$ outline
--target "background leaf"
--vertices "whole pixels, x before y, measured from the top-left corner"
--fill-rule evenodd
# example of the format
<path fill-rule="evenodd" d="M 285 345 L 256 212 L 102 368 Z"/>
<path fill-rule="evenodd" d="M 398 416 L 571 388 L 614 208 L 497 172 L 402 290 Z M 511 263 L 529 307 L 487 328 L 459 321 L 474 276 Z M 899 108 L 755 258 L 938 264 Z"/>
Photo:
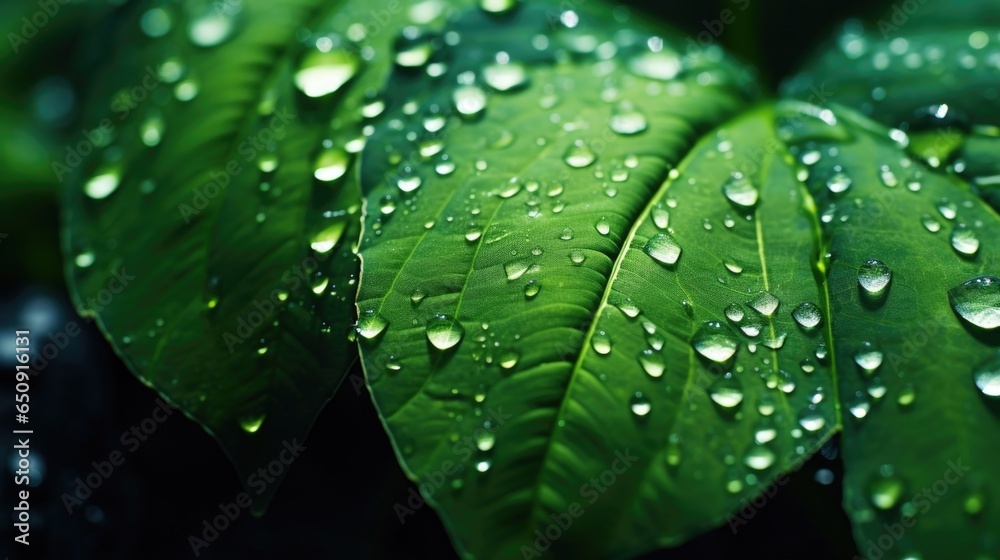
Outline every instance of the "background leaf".
<path fill-rule="evenodd" d="M 287 441 L 303 441 L 313 418 L 338 386 L 355 356 L 345 337 L 352 320 L 356 277 L 355 244 L 360 228 L 360 193 L 352 160 L 364 144 L 362 108 L 370 105 L 369 91 L 383 81 L 392 62 L 389 45 L 411 16 L 398 1 L 375 4 L 300 0 L 282 3 L 259 2 L 191 4 L 183 11 L 161 6 L 138 14 L 133 28 L 151 35 L 144 49 L 119 51 L 119 80 L 106 87 L 111 102 L 95 106 L 93 122 L 112 134 L 93 133 L 99 155 L 82 161 L 83 179 L 66 185 L 66 249 L 73 292 L 81 313 L 95 316 L 131 370 L 215 435 L 235 463 L 243 480 L 277 457 Z M 255 486 L 254 510 L 261 511 L 278 485 Z M 111 294 L 109 282 L 118 271 L 134 278 L 118 294 Z"/>
<path fill-rule="evenodd" d="M 986 557 L 996 552 L 989 532 L 997 526 L 996 511 L 987 506 L 998 499 L 994 478 L 996 452 L 989 435 L 1000 429 L 996 398 L 989 396 L 986 382 L 1000 371 L 998 330 L 978 327 L 963 318 L 970 310 L 949 302 L 955 288 L 970 280 L 1000 272 L 997 238 L 1000 217 L 970 193 L 958 178 L 934 172 L 902 154 L 899 137 L 848 110 L 837 110 L 838 126 L 852 130 L 852 139 L 790 135 L 794 153 L 811 162 L 809 184 L 822 213 L 829 254 L 829 284 L 842 408 L 850 413 L 844 427 L 845 505 L 854 525 L 859 548 L 866 557 Z M 998 305 L 987 285 L 956 296 L 958 304 Z M 981 376 L 982 391 L 974 381 L 974 371 Z"/>

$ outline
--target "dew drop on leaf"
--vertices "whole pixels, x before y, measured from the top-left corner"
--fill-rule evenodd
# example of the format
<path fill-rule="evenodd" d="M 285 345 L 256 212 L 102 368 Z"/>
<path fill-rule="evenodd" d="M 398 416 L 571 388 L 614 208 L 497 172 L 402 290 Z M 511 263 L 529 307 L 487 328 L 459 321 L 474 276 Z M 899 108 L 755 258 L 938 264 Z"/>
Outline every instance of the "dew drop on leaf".
<path fill-rule="evenodd" d="M 569 146 L 564 154 L 563 158 L 566 164 L 573 168 L 583 168 L 592 164 L 596 159 L 596 155 L 582 140 L 578 140 Z"/>
<path fill-rule="evenodd" d="M 880 260 L 870 259 L 860 266 L 858 272 L 858 281 L 860 286 L 870 295 L 877 295 L 881 294 L 891 281 L 892 273 L 888 266 Z"/>
<path fill-rule="evenodd" d="M 239 423 L 241 428 L 248 433 L 256 433 L 262 426 L 266 418 L 266 414 L 261 414 L 257 415 L 253 415 L 240 418 Z"/>
<path fill-rule="evenodd" d="M 708 390 L 709 397 L 719 406 L 726 409 L 734 408 L 742 402 L 744 398 L 744 393 L 742 385 L 739 380 L 729 372 L 713 381 Z"/>
<path fill-rule="evenodd" d="M 1000 325 L 1000 279 L 989 276 L 981 276 L 962 283 L 948 292 L 949 300 L 954 311 L 964 320 L 977 327 L 988 330 L 997 329 Z"/>
<path fill-rule="evenodd" d="M 976 386 L 983 395 L 993 398 L 1000 398 L 1000 356 L 995 356 L 976 367 L 973 372 L 973 380 Z"/>
<path fill-rule="evenodd" d="M 644 252 L 651 257 L 661 263 L 667 265 L 672 265 L 676 263 L 682 251 L 680 246 L 670 234 L 666 233 L 657 233 L 648 239 L 643 248 Z"/>
<path fill-rule="evenodd" d="M 792 315 L 797 324 L 806 329 L 812 329 L 818 326 L 822 320 L 822 314 L 820 309 L 816 304 L 809 302 L 803 302 L 793 310 Z"/>
<path fill-rule="evenodd" d="M 775 463 L 776 457 L 775 453 L 768 448 L 762 445 L 755 445 L 747 452 L 744 458 L 744 464 L 749 467 L 755 470 L 765 470 L 769 468 Z"/>
<path fill-rule="evenodd" d="M 360 314 L 357 324 L 356 329 L 357 334 L 367 340 L 372 340 L 385 331 L 388 325 L 388 321 L 374 309 L 369 309 Z"/>
<path fill-rule="evenodd" d="M 865 340 L 854 357 L 856 364 L 864 371 L 870 374 L 880 367 L 883 361 L 883 353 L 871 342 Z"/>
<path fill-rule="evenodd" d="M 451 316 L 446 314 L 436 314 L 427 324 L 425 330 L 426 336 L 431 344 L 436 348 L 440 350 L 447 350 L 457 345 L 462 339 L 465 333 L 464 327 L 460 324 L 458 320 Z"/>
<path fill-rule="evenodd" d="M 294 76 L 294 82 L 297 88 L 307 96 L 313 98 L 322 97 L 337 91 L 358 72 L 361 62 L 357 55 L 347 49 L 336 49 L 325 52 L 313 49 L 303 56 Z"/>
<path fill-rule="evenodd" d="M 662 356 L 652 349 L 645 349 L 639 356 L 639 362 L 643 369 L 650 377 L 657 378 L 661 377 L 665 370 L 665 364 Z"/>
<path fill-rule="evenodd" d="M 762 290 L 755 299 L 748 303 L 748 305 L 761 314 L 768 317 L 772 316 L 779 306 L 780 302 L 775 296 L 768 292 Z"/>
<path fill-rule="evenodd" d="M 591 344 L 593 348 L 598 354 L 605 355 L 609 354 L 611 352 L 612 346 L 611 340 L 608 334 L 603 330 L 596 331 L 591 340 Z"/>
<path fill-rule="evenodd" d="M 645 130 L 648 125 L 646 118 L 631 102 L 623 102 L 616 106 L 611 115 L 609 126 L 616 133 L 623 135 L 630 135 L 637 134 Z"/>
<path fill-rule="evenodd" d="M 646 416 L 651 410 L 651 404 L 648 398 L 645 397 L 642 392 L 636 392 L 632 397 L 630 401 L 630 410 L 637 416 Z"/>
<path fill-rule="evenodd" d="M 978 251 L 980 246 L 980 242 L 972 229 L 963 224 L 959 224 L 953 231 L 950 239 L 952 246 L 960 255 L 967 256 L 974 256 Z"/>
<path fill-rule="evenodd" d="M 756 186 L 747 178 L 738 173 L 730 177 L 723 185 L 722 190 L 727 199 L 739 207 L 746 209 L 752 208 L 758 202 L 759 196 L 759 192 Z"/>
<path fill-rule="evenodd" d="M 702 325 L 692 339 L 692 345 L 697 352 L 706 358 L 714 362 L 723 363 L 729 360 L 736 352 L 739 346 L 739 342 L 735 335 L 729 327 L 719 322 L 709 321 Z"/>

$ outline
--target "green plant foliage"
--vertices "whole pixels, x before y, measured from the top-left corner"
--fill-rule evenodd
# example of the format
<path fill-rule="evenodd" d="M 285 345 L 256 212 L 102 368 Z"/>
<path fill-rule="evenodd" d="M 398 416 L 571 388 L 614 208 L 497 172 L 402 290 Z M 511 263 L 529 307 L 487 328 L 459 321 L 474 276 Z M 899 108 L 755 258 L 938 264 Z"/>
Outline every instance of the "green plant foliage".
<path fill-rule="evenodd" d="M 150 36 L 146 50 L 121 55 L 136 80 L 109 84 L 94 115 L 116 115 L 149 65 L 158 85 L 125 116 L 65 190 L 65 245 L 71 284 L 81 312 L 94 315 L 133 371 L 217 436 L 244 476 L 275 456 L 283 440 L 303 439 L 313 418 L 339 384 L 358 351 L 371 395 L 403 468 L 442 517 L 461 556 L 469 558 L 626 557 L 677 544 L 733 518 L 740 505 L 796 470 L 834 434 L 842 432 L 845 502 L 862 555 L 906 558 L 990 558 L 998 555 L 994 438 L 1000 430 L 1000 250 L 996 30 L 977 21 L 983 4 L 964 0 L 949 14 L 931 8 L 875 33 L 852 23 L 782 88 L 786 100 L 758 103 L 754 75 L 714 46 L 698 48 L 675 31 L 649 27 L 638 14 L 593 3 L 568 6 L 547 2 L 291 2 L 280 5 L 247 0 L 238 10 L 179 13 L 164 27 L 141 11 L 134 26 Z M 108 280 L 127 271 L 129 284 L 116 292 Z M 259 513 L 275 490 L 254 502 Z"/>

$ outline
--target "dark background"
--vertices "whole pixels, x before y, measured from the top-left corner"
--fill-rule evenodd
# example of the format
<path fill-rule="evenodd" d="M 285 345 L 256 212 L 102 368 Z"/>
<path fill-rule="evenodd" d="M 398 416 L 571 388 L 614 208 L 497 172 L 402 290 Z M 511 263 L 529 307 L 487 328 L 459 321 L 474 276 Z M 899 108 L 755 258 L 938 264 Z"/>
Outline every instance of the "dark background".
<path fill-rule="evenodd" d="M 197 425 L 177 413 L 162 424 L 72 516 L 66 513 L 59 496 L 73 487 L 73 480 L 92 471 L 91 461 L 105 461 L 112 451 L 121 449 L 120 434 L 150 416 L 157 396 L 123 366 L 94 325 L 79 319 L 70 305 L 62 271 L 58 240 L 59 212 L 46 146 L 60 146 L 60 134 L 75 130 L 81 104 L 102 60 L 94 38 L 126 2 L 89 2 L 69 5 L 16 56 L 0 44 L 0 231 L 10 236 L 0 241 L 0 337 L 5 348 L 14 328 L 31 328 L 37 347 L 47 342 L 45 335 L 75 321 L 83 330 L 32 382 L 32 457 L 41 473 L 39 485 L 31 490 L 32 528 L 30 554 L 10 548 L 10 525 L 4 524 L 0 557 L 68 559 L 192 558 L 186 536 L 201 530 L 201 521 L 218 513 L 216 504 L 231 502 L 242 489 L 234 469 L 213 440 Z M 456 558 L 455 552 L 436 514 L 425 506 L 400 525 L 392 506 L 406 499 L 411 485 L 398 466 L 366 391 L 345 384 L 319 417 L 305 445 L 308 450 L 295 462 L 267 514 L 259 520 L 244 512 L 200 558 Z M 654 552 L 644 558 L 743 557 L 845 559 L 857 554 L 841 504 L 841 469 L 835 441 L 814 457 L 735 535 L 726 525 L 694 539 L 679 548 Z M 762 81 L 771 90 L 847 18 L 869 16 L 888 2 L 816 2 L 750 0 L 749 8 L 717 38 L 721 45 L 758 68 Z M 625 2 L 644 9 L 692 36 L 708 29 L 723 9 L 737 6 L 734 0 L 687 2 Z M 2 32 L 18 31 L 20 18 L 39 9 L 34 1 L 3 0 L 0 12 Z M 32 110 L 40 96 L 65 94 L 73 92 L 63 113 L 41 117 Z M 4 483 L 0 488 L 4 510 L 12 503 L 13 454 L 6 443 L 2 451 Z M 13 382 L 0 385 L 5 427 L 10 420 Z M 815 481 L 818 469 L 831 469 L 834 477 L 832 485 Z M 5 372 L 14 369 L 10 356 L 0 357 Z"/>

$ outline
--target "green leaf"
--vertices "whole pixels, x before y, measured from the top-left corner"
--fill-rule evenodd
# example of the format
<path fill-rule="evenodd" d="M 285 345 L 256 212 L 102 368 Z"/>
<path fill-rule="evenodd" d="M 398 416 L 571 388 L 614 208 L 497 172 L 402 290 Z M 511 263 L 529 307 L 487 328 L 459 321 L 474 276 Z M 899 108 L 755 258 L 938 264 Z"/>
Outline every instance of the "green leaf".
<path fill-rule="evenodd" d="M 977 387 L 973 372 L 980 371 L 985 389 L 989 371 L 1000 375 L 1000 331 L 977 327 L 968 319 L 977 299 L 987 313 L 998 306 L 987 285 L 965 290 L 959 287 L 970 280 L 1000 273 L 1000 218 L 953 176 L 940 174 L 904 156 L 889 131 L 850 111 L 837 109 L 836 116 L 852 133 L 852 142 L 818 137 L 790 137 L 795 154 L 822 154 L 809 169 L 811 189 L 823 214 L 829 259 L 829 283 L 841 405 L 847 411 L 842 441 L 846 474 L 845 507 L 852 520 L 859 548 L 866 557 L 984 557 L 994 550 L 989 536 L 1000 520 L 992 507 L 1000 497 L 995 481 L 997 454 L 994 435 L 1000 431 L 998 400 Z M 835 176 L 835 185 L 849 177 L 849 188 L 836 193 L 827 186 Z M 974 320 L 985 326 L 996 320 L 980 317 Z"/>
<path fill-rule="evenodd" d="M 866 28 L 856 21 L 846 23 L 831 45 L 827 45 L 808 61 L 799 74 L 788 79 L 782 89 L 786 95 L 816 103 L 832 102 L 853 108 L 880 122 L 908 133 L 910 151 L 933 167 L 944 168 L 965 178 L 977 193 L 995 208 L 1000 208 L 1000 59 L 995 48 L 1000 26 L 995 4 L 978 0 L 965 0 L 958 2 L 894 5 L 876 22 Z"/>
<path fill-rule="evenodd" d="M 816 359 L 822 352 L 825 299 L 812 276 L 818 223 L 772 131 L 770 111 L 762 110 L 704 139 L 667 178 L 668 171 L 692 148 L 693 134 L 739 107 L 739 71 L 718 61 L 710 71 L 694 72 L 699 59 L 683 57 L 677 77 L 665 82 L 643 77 L 643 61 L 654 60 L 643 35 L 607 62 L 597 53 L 578 53 L 572 63 L 519 46 L 518 38 L 545 33 L 547 45 L 601 44 L 615 33 L 586 20 L 577 29 L 545 30 L 543 9 L 525 6 L 501 19 L 471 13 L 451 30 L 463 41 L 450 74 L 430 87 L 395 76 L 389 87 L 417 107 L 393 106 L 365 152 L 364 185 L 368 200 L 358 309 L 361 323 L 374 325 L 361 340 L 363 361 L 375 401 L 404 467 L 443 517 L 463 555 L 505 558 L 535 552 L 537 534 L 566 518 L 573 524 L 552 546 L 560 555 L 623 556 L 679 542 L 724 520 L 727 513 L 816 450 L 838 424 L 828 361 Z M 483 82 L 524 69 L 517 90 L 486 93 Z M 500 49 L 509 54 L 509 68 L 484 62 Z M 420 155 L 425 146 L 440 144 L 442 153 Z M 481 68 L 479 83 L 462 77 Z M 438 116 L 449 122 L 437 135 Z M 796 325 L 794 309 L 808 327 Z M 664 54 L 678 47 L 668 39 Z M 453 98 L 459 114 L 448 115 Z"/>
<path fill-rule="evenodd" d="M 390 44 L 400 27 L 408 22 L 399 3 L 293 1 L 279 3 L 250 0 L 232 5 L 206 2 L 184 13 L 165 6 L 175 24 L 165 36 L 147 39 L 141 55 L 122 51 L 118 82 L 104 89 L 116 92 L 92 110 L 94 124 L 114 129 L 111 137 L 95 134 L 99 155 L 83 161 L 84 178 L 66 185 L 65 244 L 71 286 L 80 312 L 95 318 L 132 371 L 212 433 L 235 463 L 243 479 L 278 457 L 285 441 L 303 440 L 315 416 L 339 384 L 356 356 L 345 335 L 352 323 L 357 267 L 355 246 L 360 230 L 361 199 L 354 153 L 364 144 L 362 108 L 371 104 L 368 92 L 383 82 L 392 63 Z M 254 511 L 262 511 L 278 485 L 272 484 L 254 494 Z"/>

